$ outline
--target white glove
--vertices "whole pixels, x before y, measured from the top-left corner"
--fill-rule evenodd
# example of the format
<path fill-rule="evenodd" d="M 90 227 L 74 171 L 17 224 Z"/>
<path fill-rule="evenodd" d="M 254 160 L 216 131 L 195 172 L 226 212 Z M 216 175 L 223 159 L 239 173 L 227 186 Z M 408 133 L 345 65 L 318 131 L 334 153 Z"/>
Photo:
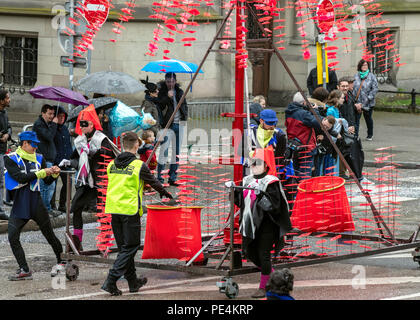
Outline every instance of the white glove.
<path fill-rule="evenodd" d="M 233 182 L 235 181 L 228 181 L 226 182 L 225 183 L 225 187 L 228 188 L 232 188 L 236 186 L 237 185 Z"/>
<path fill-rule="evenodd" d="M 71 165 L 71 161 L 66 159 L 63 159 L 58 166 L 61 167 L 67 167 Z"/>

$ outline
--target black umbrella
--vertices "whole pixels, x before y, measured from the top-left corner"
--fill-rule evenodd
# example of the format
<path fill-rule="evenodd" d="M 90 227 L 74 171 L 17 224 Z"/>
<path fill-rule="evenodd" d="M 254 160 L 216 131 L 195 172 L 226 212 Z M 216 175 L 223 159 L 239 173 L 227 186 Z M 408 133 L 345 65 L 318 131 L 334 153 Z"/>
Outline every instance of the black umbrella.
<path fill-rule="evenodd" d="M 101 98 L 88 99 L 89 105 L 93 104 L 96 110 L 102 109 L 106 110 L 114 107 L 118 99 L 111 97 L 99 97 Z M 68 116 L 68 120 L 66 121 L 75 121 L 77 118 L 79 114 L 86 106 L 78 106 L 71 111 Z"/>
<path fill-rule="evenodd" d="M 111 97 L 102 97 L 98 98 L 90 99 L 88 100 L 89 104 L 93 104 L 95 107 L 95 109 L 99 109 L 102 108 L 105 110 L 114 107 L 118 99 Z"/>

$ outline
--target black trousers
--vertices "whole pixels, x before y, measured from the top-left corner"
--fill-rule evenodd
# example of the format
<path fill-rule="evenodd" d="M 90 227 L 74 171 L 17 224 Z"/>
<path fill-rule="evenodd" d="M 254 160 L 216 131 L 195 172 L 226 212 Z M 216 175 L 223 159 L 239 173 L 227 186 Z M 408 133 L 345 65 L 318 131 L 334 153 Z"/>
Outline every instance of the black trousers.
<path fill-rule="evenodd" d="M 135 256 L 140 247 L 141 241 L 141 231 L 140 216 L 138 212 L 137 214 L 131 216 L 127 215 L 113 214 L 111 223 L 114 235 L 119 252 L 113 266 L 109 271 L 109 278 L 113 281 L 117 281 L 122 275 L 129 281 L 136 278 L 134 259 Z"/>
<path fill-rule="evenodd" d="M 51 224 L 47 210 L 44 205 L 40 198 L 40 204 L 37 209 L 35 215 L 31 217 L 38 225 L 41 232 L 48 242 L 52 248 L 56 256 L 57 263 L 61 263 L 61 253 L 63 252 L 63 248 L 61 243 L 54 233 Z M 25 254 L 20 241 L 20 235 L 23 228 L 30 219 L 21 219 L 10 216 L 8 222 L 8 238 L 13 254 L 15 257 L 20 268 L 24 268 L 27 272 L 29 269 L 25 256 Z"/>
<path fill-rule="evenodd" d="M 85 206 L 89 204 L 93 199 L 97 200 L 97 192 L 96 188 L 91 188 L 88 186 L 81 186 L 76 188 L 76 190 L 71 206 L 71 211 L 73 214 L 73 225 L 74 229 L 83 229 L 83 223 L 82 212 Z"/>
<path fill-rule="evenodd" d="M 62 181 L 62 186 L 59 193 L 59 204 L 58 208 L 61 209 L 66 207 L 67 193 L 67 174 L 65 173 L 60 173 L 61 183 Z M 51 200 L 51 206 L 53 209 L 56 208 L 56 199 L 57 189 L 57 185 L 56 183 L 56 188 L 54 192 L 53 196 Z"/>
<path fill-rule="evenodd" d="M 248 259 L 261 269 L 261 273 L 264 275 L 270 275 L 272 267 L 271 260 L 271 252 L 277 239 L 279 238 L 279 228 L 268 218 L 264 218 L 256 234 L 255 239 L 250 242 L 247 247 L 245 253 Z"/>

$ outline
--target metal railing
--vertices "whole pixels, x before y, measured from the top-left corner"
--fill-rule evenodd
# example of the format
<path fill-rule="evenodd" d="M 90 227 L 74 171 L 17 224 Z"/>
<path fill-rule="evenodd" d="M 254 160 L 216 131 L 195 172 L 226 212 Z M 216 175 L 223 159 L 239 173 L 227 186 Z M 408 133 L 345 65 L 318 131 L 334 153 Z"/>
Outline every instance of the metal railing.
<path fill-rule="evenodd" d="M 378 93 L 386 93 L 400 95 L 410 95 L 411 101 L 409 105 L 401 105 L 398 107 L 402 107 L 406 106 L 411 112 L 416 112 L 417 107 L 416 100 L 416 95 L 419 95 L 420 93 L 420 92 L 417 92 L 414 88 L 410 91 L 400 91 L 382 90 L 378 90 Z M 388 105 L 384 105 L 385 108 Z"/>

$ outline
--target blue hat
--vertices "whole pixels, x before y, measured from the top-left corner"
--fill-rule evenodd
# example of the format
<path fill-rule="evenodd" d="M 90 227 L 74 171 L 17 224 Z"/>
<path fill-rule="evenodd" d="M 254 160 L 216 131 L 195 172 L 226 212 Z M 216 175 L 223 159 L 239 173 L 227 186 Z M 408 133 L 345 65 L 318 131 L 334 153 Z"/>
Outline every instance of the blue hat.
<path fill-rule="evenodd" d="M 40 142 L 37 137 L 36 132 L 32 131 L 24 131 L 19 134 L 19 140 L 22 141 L 29 141 L 32 146 L 35 147 L 36 144 L 40 143 Z"/>
<path fill-rule="evenodd" d="M 278 120 L 277 116 L 275 111 L 270 109 L 265 109 L 260 112 L 260 119 L 261 119 L 268 125 L 273 125 L 277 124 Z"/>

